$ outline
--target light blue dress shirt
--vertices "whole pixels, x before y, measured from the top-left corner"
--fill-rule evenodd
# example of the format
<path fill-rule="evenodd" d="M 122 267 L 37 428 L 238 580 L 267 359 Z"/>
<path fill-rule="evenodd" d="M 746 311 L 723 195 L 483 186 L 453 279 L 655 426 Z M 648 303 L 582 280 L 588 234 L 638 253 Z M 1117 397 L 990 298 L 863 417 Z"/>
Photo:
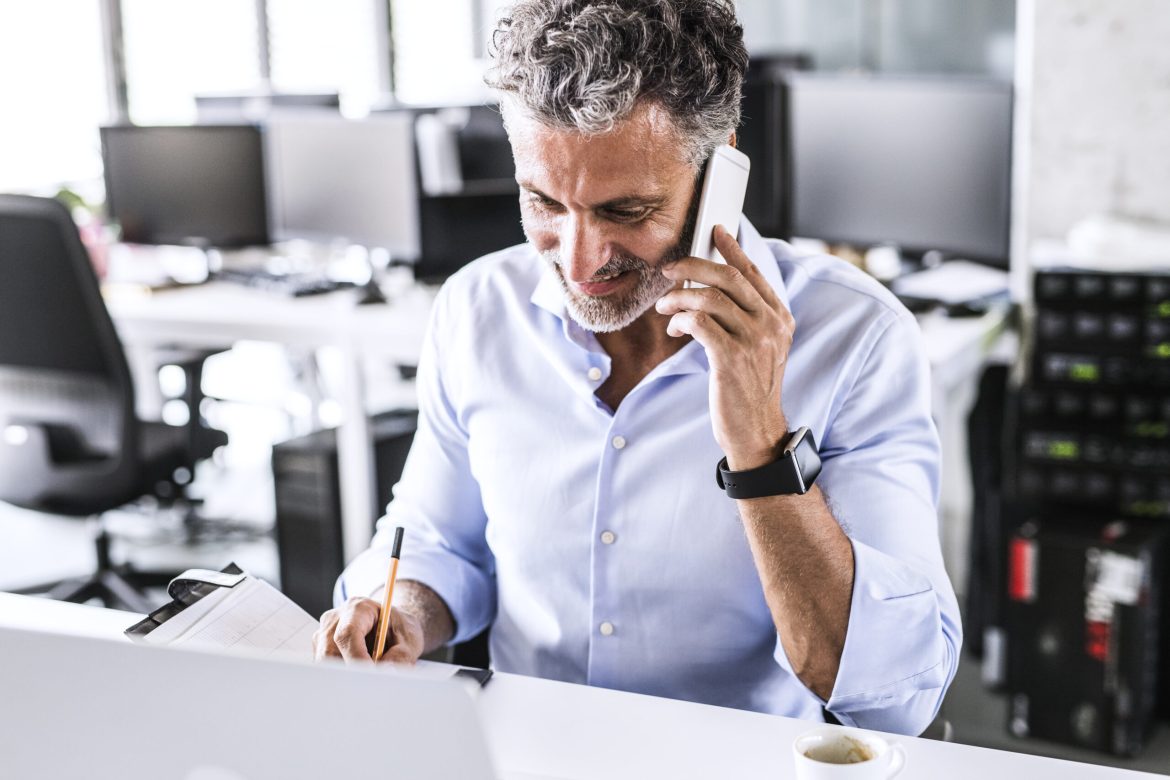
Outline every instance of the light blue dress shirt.
<path fill-rule="evenodd" d="M 351 563 L 338 582 L 334 599 L 373 593 L 384 583 L 394 526 L 406 527 L 399 578 L 423 581 L 443 598 L 457 623 L 456 643 L 491 626 L 491 664 L 503 671 L 817 720 L 825 707 L 846 725 L 917 734 L 933 719 L 957 667 L 962 636 L 957 603 L 943 565 L 937 529 L 940 452 L 930 412 L 929 374 L 916 321 L 883 287 L 847 264 L 829 256 L 795 257 L 787 243 L 763 239 L 745 219 L 738 239 L 795 317 L 796 331 L 781 392 L 789 425 L 811 427 L 824 459 L 818 483 L 854 547 L 855 579 L 847 637 L 835 687 L 826 703 L 794 675 L 769 612 L 736 505 L 715 485 L 715 464 L 722 456 L 712 433 L 708 403 L 709 364 L 703 347 L 693 340 L 650 372 L 613 411 L 593 394 L 611 374 L 611 360 L 595 338 L 567 316 L 559 284 L 527 244 L 481 258 L 452 277 L 438 294 L 418 371 L 419 426 L 405 469 L 369 549 Z"/>

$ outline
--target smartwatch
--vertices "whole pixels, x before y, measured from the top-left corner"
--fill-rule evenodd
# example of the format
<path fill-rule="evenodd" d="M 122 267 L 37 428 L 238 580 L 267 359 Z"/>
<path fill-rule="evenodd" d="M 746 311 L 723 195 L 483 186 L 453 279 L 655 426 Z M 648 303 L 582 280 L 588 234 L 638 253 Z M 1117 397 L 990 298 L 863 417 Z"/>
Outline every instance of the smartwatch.
<path fill-rule="evenodd" d="M 821 468 L 821 461 L 813 435 L 808 427 L 802 427 L 789 436 L 779 459 L 758 468 L 740 471 L 730 471 L 725 457 L 720 460 L 716 469 L 716 482 L 728 497 L 735 499 L 747 499 L 781 495 L 798 495 L 806 493 L 812 486 Z"/>

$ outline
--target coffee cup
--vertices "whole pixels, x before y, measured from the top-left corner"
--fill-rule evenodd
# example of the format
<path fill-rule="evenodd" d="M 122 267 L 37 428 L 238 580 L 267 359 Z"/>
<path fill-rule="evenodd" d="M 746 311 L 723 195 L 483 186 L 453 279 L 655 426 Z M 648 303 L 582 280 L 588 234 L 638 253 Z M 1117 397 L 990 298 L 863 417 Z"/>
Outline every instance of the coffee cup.
<path fill-rule="evenodd" d="M 905 764 L 905 754 L 901 745 L 891 743 L 874 733 L 859 729 L 825 726 L 802 734 L 793 744 L 793 749 L 797 780 L 888 780 L 900 773 Z"/>

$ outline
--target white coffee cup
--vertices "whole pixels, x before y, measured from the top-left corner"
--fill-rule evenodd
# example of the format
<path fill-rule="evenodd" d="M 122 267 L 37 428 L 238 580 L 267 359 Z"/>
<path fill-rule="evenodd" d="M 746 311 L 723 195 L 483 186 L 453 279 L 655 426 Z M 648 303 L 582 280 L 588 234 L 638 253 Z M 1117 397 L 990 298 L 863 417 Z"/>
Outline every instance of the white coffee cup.
<path fill-rule="evenodd" d="M 793 744 L 793 750 L 797 780 L 888 780 L 901 772 L 905 764 L 905 754 L 902 745 L 891 743 L 874 733 L 859 729 L 831 726 L 824 726 L 802 734 Z"/>

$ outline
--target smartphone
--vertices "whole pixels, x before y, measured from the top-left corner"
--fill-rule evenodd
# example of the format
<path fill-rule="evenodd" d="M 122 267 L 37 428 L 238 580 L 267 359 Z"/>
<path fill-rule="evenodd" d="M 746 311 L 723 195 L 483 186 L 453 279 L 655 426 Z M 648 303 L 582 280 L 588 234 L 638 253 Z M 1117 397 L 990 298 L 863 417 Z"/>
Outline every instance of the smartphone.
<path fill-rule="evenodd" d="M 734 236 L 737 232 L 745 197 L 751 160 L 743 153 L 728 144 L 716 148 L 707 163 L 700 195 L 697 218 L 690 252 L 692 256 L 719 262 L 725 262 L 713 243 L 713 230 L 716 225 L 722 225 Z M 689 283 L 693 286 L 701 286 L 695 283 Z"/>

